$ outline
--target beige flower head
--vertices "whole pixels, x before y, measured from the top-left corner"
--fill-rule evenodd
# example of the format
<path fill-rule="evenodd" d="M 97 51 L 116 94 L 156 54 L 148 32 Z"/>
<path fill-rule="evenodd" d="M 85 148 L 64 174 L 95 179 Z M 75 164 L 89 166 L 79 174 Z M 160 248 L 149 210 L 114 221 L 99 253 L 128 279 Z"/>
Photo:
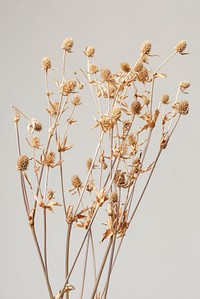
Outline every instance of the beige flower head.
<path fill-rule="evenodd" d="M 141 49 L 141 53 L 145 55 L 145 54 L 149 54 L 151 50 L 152 45 L 150 41 L 146 41 L 142 44 Z"/>
<path fill-rule="evenodd" d="M 72 180 L 71 178 L 72 184 L 73 186 L 78 189 L 79 188 L 82 186 L 82 183 L 78 175 L 76 175 L 72 176 Z"/>
<path fill-rule="evenodd" d="M 140 72 L 139 70 L 137 77 L 138 75 L 138 80 L 143 83 L 147 82 L 149 79 L 149 75 L 148 71 L 144 66 L 141 70 Z"/>
<path fill-rule="evenodd" d="M 85 55 L 88 57 L 93 57 L 93 56 L 95 52 L 95 48 L 91 46 L 87 47 L 86 47 L 84 51 Z"/>
<path fill-rule="evenodd" d="M 113 108 L 111 114 L 111 115 L 115 120 L 119 120 L 121 116 L 121 107 L 117 107 L 117 106 Z"/>
<path fill-rule="evenodd" d="M 66 52 L 71 53 L 72 52 L 72 48 L 74 44 L 74 42 L 72 38 L 67 38 L 63 41 L 62 46 L 62 50 L 63 48 Z"/>
<path fill-rule="evenodd" d="M 141 104 L 138 100 L 134 100 L 136 101 L 133 101 L 130 107 L 130 110 L 133 115 L 138 114 L 140 114 L 140 112 L 142 108 Z"/>
<path fill-rule="evenodd" d="M 94 64 L 91 64 L 89 68 L 90 73 L 92 74 L 96 74 L 98 71 L 98 66 Z"/>
<path fill-rule="evenodd" d="M 175 48 L 177 52 L 181 53 L 186 49 L 187 45 L 186 41 L 181 40 L 183 41 L 178 42 Z"/>
<path fill-rule="evenodd" d="M 162 98 L 161 100 L 163 104 L 169 104 L 170 100 L 169 102 L 169 94 L 164 94 L 163 93 Z"/>
<path fill-rule="evenodd" d="M 29 159 L 27 155 L 22 155 L 20 156 L 19 157 L 17 163 L 17 165 L 16 166 L 19 171 L 26 171 L 28 167 L 29 161 Z"/>
<path fill-rule="evenodd" d="M 45 56 L 42 60 L 42 70 L 45 70 L 46 71 L 51 68 L 51 62 L 50 58 L 46 57 Z"/>
<path fill-rule="evenodd" d="M 112 192 L 110 195 L 110 200 L 113 202 L 117 202 L 118 200 L 118 194 L 116 192 Z"/>
<path fill-rule="evenodd" d="M 121 69 L 125 72 L 127 73 L 130 72 L 131 68 L 129 64 L 126 62 L 122 62 L 120 65 Z"/>
<path fill-rule="evenodd" d="M 175 103 L 174 107 L 177 111 L 179 113 L 183 115 L 187 115 L 189 111 L 189 102 L 186 100 L 182 100 L 182 101 Z"/>
<path fill-rule="evenodd" d="M 112 75 L 110 69 L 106 68 L 103 68 L 101 71 L 101 76 L 105 81 L 109 81 L 111 79 Z"/>

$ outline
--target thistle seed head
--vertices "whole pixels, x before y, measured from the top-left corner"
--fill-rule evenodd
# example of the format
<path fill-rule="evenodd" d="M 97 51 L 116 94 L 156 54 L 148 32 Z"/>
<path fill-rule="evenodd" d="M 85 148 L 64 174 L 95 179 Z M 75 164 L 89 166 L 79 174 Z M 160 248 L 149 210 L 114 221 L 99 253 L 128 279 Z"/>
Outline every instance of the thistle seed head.
<path fill-rule="evenodd" d="M 46 71 L 51 68 L 51 62 L 50 58 L 46 57 L 45 56 L 42 60 L 42 70 L 45 70 Z"/>
<path fill-rule="evenodd" d="M 187 100 L 183 100 L 181 101 L 176 103 L 175 108 L 177 111 L 179 113 L 183 115 L 187 115 L 189 111 L 189 102 Z"/>
<path fill-rule="evenodd" d="M 86 47 L 84 51 L 85 55 L 88 57 L 93 57 L 93 56 L 95 52 L 95 48 L 91 46 L 87 47 Z"/>
<path fill-rule="evenodd" d="M 112 202 L 117 202 L 118 200 L 118 194 L 116 192 L 112 192 L 110 195 L 110 198 Z"/>
<path fill-rule="evenodd" d="M 72 38 L 67 38 L 63 41 L 62 45 L 62 49 L 63 49 L 69 53 L 73 52 L 72 51 L 72 48 L 74 44 L 74 42 Z"/>
<path fill-rule="evenodd" d="M 109 81 L 110 80 L 112 75 L 111 76 L 111 71 L 107 68 L 103 68 L 101 71 L 101 76 L 105 81 Z"/>
<path fill-rule="evenodd" d="M 133 101 L 130 107 L 130 110 L 133 115 L 138 114 L 140 114 L 140 112 L 142 108 L 141 104 L 138 100 L 134 100 L 136 101 Z"/>
<path fill-rule="evenodd" d="M 121 69 L 125 72 L 128 73 L 131 69 L 130 65 L 126 62 L 122 62 L 120 65 Z"/>
<path fill-rule="evenodd" d="M 144 66 L 141 71 L 138 72 L 138 80 L 143 83 L 147 82 L 149 79 L 149 75 L 148 71 Z"/>
<path fill-rule="evenodd" d="M 91 64 L 89 68 L 90 73 L 94 74 L 98 72 L 98 66 L 94 64 Z"/>
<path fill-rule="evenodd" d="M 72 181 L 72 185 L 76 188 L 78 189 L 79 188 L 82 186 L 82 183 L 78 175 L 74 175 L 71 180 Z"/>
<path fill-rule="evenodd" d="M 17 163 L 17 164 L 16 166 L 19 171 L 23 171 L 27 170 L 28 165 L 29 163 L 29 159 L 27 155 L 23 155 L 19 156 Z"/>
<path fill-rule="evenodd" d="M 167 94 L 163 94 L 162 96 L 162 100 L 161 98 L 163 104 L 169 104 L 169 95 Z"/>
<path fill-rule="evenodd" d="M 177 52 L 181 53 L 186 49 L 187 45 L 186 41 L 182 41 L 178 42 L 175 48 Z"/>
<path fill-rule="evenodd" d="M 150 41 L 146 41 L 142 44 L 141 49 L 141 53 L 144 54 L 149 54 L 151 50 L 152 45 Z"/>

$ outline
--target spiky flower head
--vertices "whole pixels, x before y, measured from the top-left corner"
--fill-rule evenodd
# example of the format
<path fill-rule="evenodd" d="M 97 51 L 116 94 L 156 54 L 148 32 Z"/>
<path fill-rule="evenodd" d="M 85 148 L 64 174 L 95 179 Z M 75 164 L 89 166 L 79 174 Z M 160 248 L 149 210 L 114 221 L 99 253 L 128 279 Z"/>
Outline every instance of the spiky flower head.
<path fill-rule="evenodd" d="M 103 68 L 101 71 L 101 76 L 105 81 L 109 81 L 110 80 L 112 75 L 111 76 L 111 72 L 110 69 L 106 68 Z"/>
<path fill-rule="evenodd" d="M 181 53 L 186 49 L 187 45 L 186 41 L 182 40 L 183 41 L 178 42 L 175 48 L 177 52 Z"/>
<path fill-rule="evenodd" d="M 136 101 L 133 101 L 130 107 L 130 110 L 133 115 L 138 114 L 140 114 L 140 112 L 142 108 L 141 104 L 138 100 L 134 100 Z"/>
<path fill-rule="evenodd" d="M 29 163 L 29 159 L 27 155 L 23 155 L 19 156 L 17 163 L 17 164 L 16 166 L 19 171 L 23 171 L 27 170 L 28 165 Z"/>
<path fill-rule="evenodd" d="M 141 70 L 140 72 L 139 70 L 137 77 L 138 75 L 138 80 L 143 83 L 147 82 L 149 79 L 149 75 L 148 71 L 144 66 Z"/>
<path fill-rule="evenodd" d="M 76 175 L 72 176 L 72 180 L 71 178 L 72 184 L 73 186 L 78 189 L 79 188 L 82 186 L 82 183 L 78 175 Z"/>
<path fill-rule="evenodd" d="M 63 48 L 66 52 L 71 53 L 72 52 L 72 48 L 74 44 L 74 42 L 72 38 L 67 38 L 63 41 L 62 46 L 62 50 Z"/>
<path fill-rule="evenodd" d="M 45 70 L 46 71 L 51 68 L 51 62 L 50 58 L 46 57 L 45 56 L 42 60 L 42 70 Z"/>
<path fill-rule="evenodd" d="M 85 55 L 88 57 L 93 57 L 93 56 L 95 52 L 95 48 L 91 46 L 87 47 L 86 47 L 84 51 Z"/>
<path fill-rule="evenodd" d="M 91 64 L 89 68 L 90 73 L 94 74 L 98 72 L 98 66 L 94 64 Z"/>
<path fill-rule="evenodd" d="M 175 107 L 174 107 L 177 111 L 179 113 L 183 115 L 187 115 L 189 111 L 189 102 L 187 100 L 183 100 L 175 103 Z"/>
<path fill-rule="evenodd" d="M 146 41 L 142 44 L 141 49 L 141 53 L 145 55 L 145 54 L 149 54 L 151 50 L 152 45 L 150 41 Z"/>
<path fill-rule="evenodd" d="M 169 104 L 169 94 L 164 94 L 163 93 L 162 98 L 161 100 L 163 104 Z"/>
<path fill-rule="evenodd" d="M 190 87 L 190 82 L 186 81 L 182 81 L 182 83 L 181 81 L 179 85 L 181 90 L 181 91 L 185 91 L 186 89 Z"/>
<path fill-rule="evenodd" d="M 125 72 L 127 73 L 130 72 L 131 68 L 129 64 L 126 62 L 122 62 L 120 65 L 121 69 Z"/>
<path fill-rule="evenodd" d="M 117 202 L 118 200 L 118 194 L 116 192 L 112 192 L 110 195 L 110 198 L 112 202 Z"/>

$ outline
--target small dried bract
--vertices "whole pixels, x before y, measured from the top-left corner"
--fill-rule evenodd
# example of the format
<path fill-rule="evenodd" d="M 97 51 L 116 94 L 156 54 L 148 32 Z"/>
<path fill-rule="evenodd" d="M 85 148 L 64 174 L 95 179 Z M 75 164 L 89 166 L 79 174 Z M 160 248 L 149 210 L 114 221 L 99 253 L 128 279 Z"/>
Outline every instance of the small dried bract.
<path fill-rule="evenodd" d="M 104 203 L 104 202 L 108 200 L 109 198 L 106 193 L 104 189 L 102 189 L 96 196 L 96 200 L 97 204 L 101 207 Z"/>
<path fill-rule="evenodd" d="M 49 211 L 53 212 L 53 207 L 56 206 L 60 206 L 62 205 L 55 201 L 50 201 L 46 204 L 42 201 L 38 201 L 39 206 L 44 209 L 48 209 Z"/>
<path fill-rule="evenodd" d="M 67 137 L 65 137 L 62 142 L 61 144 L 60 139 L 61 138 L 58 138 L 57 143 L 57 148 L 58 152 L 64 152 L 69 150 L 74 146 L 72 145 L 67 145 Z"/>
<path fill-rule="evenodd" d="M 17 165 L 16 166 L 19 171 L 26 171 L 28 167 L 29 163 L 29 159 L 27 155 L 22 155 L 20 156 L 19 157 L 17 163 Z"/>
<path fill-rule="evenodd" d="M 86 47 L 84 51 L 85 55 L 88 57 L 93 57 L 93 56 L 95 52 L 95 48 L 91 46 L 87 47 Z"/>
<path fill-rule="evenodd" d="M 44 166 L 47 166 L 53 168 L 60 165 L 63 162 L 61 161 L 57 161 L 59 162 L 55 163 L 55 153 L 51 151 L 47 153 L 43 152 L 43 153 L 40 157 L 40 161 L 36 161 L 39 163 Z"/>
<path fill-rule="evenodd" d="M 189 102 L 186 100 L 181 100 L 183 101 L 176 102 L 173 106 L 174 109 L 179 113 L 183 115 L 187 115 L 189 111 Z"/>
<path fill-rule="evenodd" d="M 36 149 L 40 149 L 41 145 L 40 143 L 40 139 L 36 136 L 31 136 L 31 141 L 30 141 L 27 139 L 28 144 L 32 147 Z"/>
<path fill-rule="evenodd" d="M 182 53 L 184 53 L 182 52 L 186 49 L 187 45 L 186 41 L 182 41 L 178 42 L 175 48 L 177 52 Z"/>
<path fill-rule="evenodd" d="M 50 58 L 46 57 L 45 56 L 42 60 L 42 70 L 45 70 L 46 71 L 51 68 L 51 62 Z"/>
<path fill-rule="evenodd" d="M 142 44 L 141 49 L 141 53 L 144 54 L 149 54 L 151 50 L 151 48 L 152 46 L 150 41 L 146 41 Z"/>
<path fill-rule="evenodd" d="M 112 75 L 110 69 L 106 68 L 103 68 L 101 71 L 101 77 L 106 81 L 110 81 L 112 79 Z"/>
<path fill-rule="evenodd" d="M 72 48 L 74 44 L 74 42 L 72 38 L 67 38 L 63 41 L 62 45 L 62 49 L 63 49 L 69 53 L 73 52 L 72 51 Z"/>
<path fill-rule="evenodd" d="M 46 109 L 49 114 L 53 117 L 56 117 L 58 115 L 59 107 L 59 102 L 55 101 L 53 102 L 49 101 L 49 109 Z"/>
<path fill-rule="evenodd" d="M 76 188 L 78 189 L 81 188 L 82 184 L 82 183 L 78 175 L 74 175 L 71 180 L 72 181 L 72 185 Z"/>
<path fill-rule="evenodd" d="M 72 101 L 72 104 L 75 106 L 81 105 L 82 101 L 81 103 L 81 99 L 79 95 L 78 95 L 74 97 Z"/>
<path fill-rule="evenodd" d="M 50 202 L 51 199 L 55 199 L 54 198 L 55 191 L 54 191 L 50 189 L 51 190 L 48 190 L 47 194 L 47 198 Z"/>

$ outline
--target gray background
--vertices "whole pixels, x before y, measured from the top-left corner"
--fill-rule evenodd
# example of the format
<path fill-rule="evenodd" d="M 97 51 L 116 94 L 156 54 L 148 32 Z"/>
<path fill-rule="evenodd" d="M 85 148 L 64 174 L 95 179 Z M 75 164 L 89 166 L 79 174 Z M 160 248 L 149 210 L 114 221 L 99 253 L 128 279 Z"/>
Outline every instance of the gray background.
<path fill-rule="evenodd" d="M 199 160 L 200 135 L 199 98 L 200 43 L 199 34 L 200 21 L 199 14 L 199 1 L 134 1 L 129 0 L 95 1 L 47 1 L 19 0 L 17 1 L 1 1 L 0 19 L 1 41 L 0 71 L 1 125 L 1 187 L 0 228 L 1 240 L 0 253 L 1 276 L 0 298 L 10 299 L 15 298 L 47 298 L 47 292 L 43 282 L 43 277 L 30 233 L 26 222 L 21 195 L 18 174 L 15 167 L 17 154 L 16 150 L 14 126 L 12 120 L 10 105 L 14 104 L 25 111 L 29 115 L 37 115 L 41 120 L 46 103 L 44 93 L 44 79 L 40 64 L 42 56 L 50 56 L 55 67 L 59 67 L 61 62 L 61 44 L 64 38 L 72 36 L 75 41 L 74 54 L 70 57 L 69 70 L 81 66 L 85 68 L 85 58 L 81 51 L 88 45 L 94 45 L 96 49 L 95 61 L 102 66 L 109 66 L 113 71 L 117 69 L 120 62 L 125 60 L 132 64 L 137 57 L 141 43 L 145 40 L 150 40 L 153 45 L 153 52 L 160 54 L 160 58 L 152 61 L 157 65 L 171 52 L 178 41 L 183 39 L 187 41 L 189 55 L 185 57 L 177 57 L 162 70 L 169 74 L 167 91 L 174 96 L 178 82 L 188 79 L 191 83 L 189 98 L 191 105 L 190 114 L 182 120 L 167 151 L 164 152 L 144 200 L 138 212 L 121 252 L 113 275 L 109 298 L 166 299 L 200 299 L 200 241 Z M 89 89 L 78 117 L 87 130 L 93 123 L 92 118 L 95 111 Z M 59 268 L 61 264 L 61 243 L 52 245 L 55 255 L 55 269 L 52 275 L 56 281 L 54 287 L 58 287 L 62 277 Z M 73 163 L 75 174 L 83 163 L 81 153 Z M 83 144 L 82 151 L 90 154 L 92 146 L 92 137 L 88 146 Z M 60 221 L 58 230 L 52 225 L 52 234 L 58 237 L 62 230 Z M 75 129 L 75 138 L 79 129 Z"/>

